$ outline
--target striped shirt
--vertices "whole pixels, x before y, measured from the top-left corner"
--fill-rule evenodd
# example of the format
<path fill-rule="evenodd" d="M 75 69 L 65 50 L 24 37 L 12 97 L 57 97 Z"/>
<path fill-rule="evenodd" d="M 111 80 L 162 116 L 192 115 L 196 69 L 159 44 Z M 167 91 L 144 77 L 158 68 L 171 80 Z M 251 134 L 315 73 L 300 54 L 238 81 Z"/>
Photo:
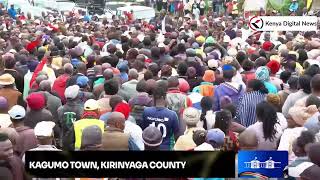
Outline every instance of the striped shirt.
<path fill-rule="evenodd" d="M 237 109 L 236 116 L 236 120 L 241 124 L 246 127 L 247 127 L 255 123 L 256 121 L 256 106 L 265 99 L 266 94 L 264 94 L 258 91 L 251 91 L 253 92 L 248 92 L 244 94 L 244 95 L 240 97 L 239 102 Z"/>

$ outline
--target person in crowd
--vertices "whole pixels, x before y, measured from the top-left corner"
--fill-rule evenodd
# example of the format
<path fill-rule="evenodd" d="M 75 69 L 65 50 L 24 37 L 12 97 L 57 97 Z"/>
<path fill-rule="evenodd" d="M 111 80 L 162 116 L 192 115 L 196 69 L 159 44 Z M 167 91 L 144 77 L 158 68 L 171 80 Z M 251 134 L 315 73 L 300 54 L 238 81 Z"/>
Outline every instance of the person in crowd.
<path fill-rule="evenodd" d="M 282 112 L 286 117 L 288 114 L 289 109 L 295 105 L 296 101 L 307 96 L 311 93 L 310 80 L 311 82 L 311 76 L 307 75 L 303 75 L 299 77 L 298 84 L 299 90 L 296 92 L 289 95 L 288 96 L 282 107 Z"/>
<path fill-rule="evenodd" d="M 64 95 L 66 99 L 66 104 L 58 108 L 57 112 L 58 114 L 58 124 L 61 129 L 60 134 L 60 144 L 62 147 L 64 136 L 66 136 L 68 131 L 72 128 L 73 123 L 78 120 L 80 120 L 84 110 L 83 106 L 80 103 L 78 93 L 79 95 L 79 86 L 75 85 L 66 88 Z"/>
<path fill-rule="evenodd" d="M 20 137 L 21 141 L 22 150 L 21 154 L 23 154 L 28 150 L 34 148 L 36 148 L 38 144 L 37 138 L 36 138 L 34 130 L 29 127 L 24 125 L 24 122 L 26 113 L 25 109 L 21 106 L 17 105 L 14 105 L 8 112 L 8 113 L 12 122 L 12 127 L 16 130 Z"/>
<path fill-rule="evenodd" d="M 268 102 L 270 104 L 276 109 L 277 113 L 277 124 L 280 125 L 281 129 L 283 130 L 287 128 L 288 126 L 287 120 L 284 115 L 280 112 L 280 99 L 279 95 L 275 94 L 268 94 L 266 97 L 266 102 Z"/>
<path fill-rule="evenodd" d="M 272 60 L 268 62 L 266 66 L 269 68 L 270 72 L 270 83 L 271 83 L 276 86 L 278 92 L 279 91 L 283 88 L 281 88 L 283 83 L 281 79 L 277 77 L 276 76 L 277 72 L 279 71 L 281 66 L 279 62 L 276 60 Z"/>
<path fill-rule="evenodd" d="M 205 142 L 193 149 L 196 151 L 218 151 L 223 149 L 223 147 L 225 140 L 225 134 L 220 129 L 216 128 L 215 128 L 207 131 L 206 135 Z"/>
<path fill-rule="evenodd" d="M 223 149 L 227 151 L 235 151 L 237 152 L 239 148 L 239 144 L 237 136 L 237 134 L 230 129 L 232 121 L 232 115 L 230 111 L 226 110 L 223 110 L 216 113 L 215 122 L 214 128 L 217 128 L 223 131 L 225 135 L 225 141 Z"/>
<path fill-rule="evenodd" d="M 197 125 L 200 119 L 200 112 L 196 109 L 192 107 L 189 107 L 184 110 L 182 119 L 186 122 L 187 128 L 183 136 L 182 134 L 177 140 L 174 147 L 174 150 L 188 150 L 192 149 L 196 147 L 196 145 L 193 141 L 193 135 L 194 131 L 204 129 L 202 128 L 197 127 Z"/>
<path fill-rule="evenodd" d="M 236 120 L 241 124 L 246 127 L 250 126 L 256 122 L 256 110 L 257 104 L 258 104 L 264 100 L 268 91 L 264 85 L 260 80 L 255 79 L 248 81 L 247 91 L 244 95 L 240 97 L 239 104 L 239 105 L 237 109 Z"/>
<path fill-rule="evenodd" d="M 122 113 L 118 112 L 112 112 L 106 124 L 106 128 L 105 131 L 102 136 L 102 150 L 126 150 L 135 151 L 140 150 L 139 148 L 135 143 L 132 137 L 128 134 L 124 133 L 125 123 L 125 117 Z"/>
<path fill-rule="evenodd" d="M 232 79 L 236 73 L 234 67 L 230 65 L 225 65 L 222 67 L 223 73 L 223 77 L 225 81 L 225 82 L 219 85 L 215 88 L 214 99 L 214 103 L 213 107 L 216 111 L 221 109 L 221 97 L 227 96 L 230 98 L 231 98 L 232 103 L 233 103 L 237 106 L 239 102 L 239 99 L 243 94 L 245 90 L 244 87 L 240 84 L 233 82 L 232 83 Z"/>
<path fill-rule="evenodd" d="M 102 144 L 102 132 L 99 126 L 93 125 L 91 126 L 89 126 L 83 129 L 82 135 L 81 146 L 80 150 L 85 151 L 96 151 L 101 150 Z"/>
<path fill-rule="evenodd" d="M 116 95 L 118 93 L 119 89 L 119 82 L 115 79 L 109 79 L 111 80 L 107 80 L 104 84 L 104 95 L 97 100 L 98 103 L 100 107 L 101 114 L 106 112 L 110 112 L 111 110 L 110 103 L 109 105 L 110 98 L 112 95 Z"/>
<path fill-rule="evenodd" d="M 23 99 L 25 100 L 29 93 L 30 87 L 30 81 L 36 68 L 39 63 L 39 62 L 33 60 L 31 61 L 27 64 L 28 68 L 28 72 L 24 75 L 24 84 L 23 88 L 24 86 L 23 93 Z"/>
<path fill-rule="evenodd" d="M 308 180 L 314 179 L 318 179 L 320 176 L 319 172 L 320 168 L 319 153 L 320 144 L 319 143 L 315 143 L 311 145 L 310 145 L 309 149 L 308 156 L 310 160 L 313 164 L 313 165 L 304 170 L 300 175 L 301 179 Z"/>
<path fill-rule="evenodd" d="M 69 150 L 79 150 L 81 147 L 82 133 L 84 128 L 94 125 L 98 126 L 101 130 L 102 131 L 104 131 L 105 126 L 104 121 L 100 120 L 99 119 L 99 107 L 97 101 L 93 99 L 90 99 L 85 102 L 84 106 L 84 110 L 80 120 L 75 121 L 65 136 L 64 135 L 63 144 L 64 148 L 68 149 Z"/>
<path fill-rule="evenodd" d="M 204 75 L 203 78 L 203 82 L 200 83 L 200 85 L 194 88 L 193 91 L 194 92 L 200 93 L 203 96 L 213 96 L 214 94 L 214 87 L 213 83 L 215 80 L 215 76 L 214 71 L 210 70 L 206 70 Z"/>
<path fill-rule="evenodd" d="M 293 142 L 295 139 L 301 135 L 301 132 L 307 130 L 303 126 L 307 119 L 309 118 L 318 111 L 316 105 L 312 105 L 307 107 L 295 106 L 289 109 L 289 112 L 287 118 L 286 116 L 288 123 L 288 128 L 284 130 L 279 143 L 278 150 L 284 150 L 289 152 L 289 163 L 291 163 L 296 157 L 293 152 L 292 148 Z"/>
<path fill-rule="evenodd" d="M 264 85 L 268 90 L 268 93 L 272 93 L 277 94 L 278 91 L 275 85 L 270 82 L 269 69 L 265 66 L 261 66 L 263 67 L 259 67 L 256 71 L 256 79 L 262 81 Z"/>
<path fill-rule="evenodd" d="M 313 165 L 308 158 L 307 153 L 309 150 L 310 145 L 315 142 L 315 136 L 312 132 L 308 131 L 303 131 L 299 137 L 293 142 L 293 146 L 292 149 L 294 153 L 297 157 L 289 166 L 288 168 L 289 176 L 295 178 L 299 178 L 301 173 L 306 169 L 311 166 Z"/>
<path fill-rule="evenodd" d="M 0 97 L 0 120 L 1 118 L 0 123 L 0 128 L 5 128 L 10 126 L 11 125 L 11 121 L 10 116 L 8 113 L 8 102 L 6 98 L 1 96 Z"/>
<path fill-rule="evenodd" d="M 24 106 L 25 105 L 23 99 L 22 93 L 17 90 L 14 85 L 15 83 L 15 78 L 11 75 L 7 73 L 6 73 L 0 76 L 0 86 L 1 84 L 0 92 L 0 96 L 1 96 L 5 97 L 8 101 L 8 108 L 10 108 L 14 106 L 15 105 L 20 105 Z"/>
<path fill-rule="evenodd" d="M 89 86 L 89 79 L 85 76 L 79 76 L 76 81 L 76 85 L 78 85 L 80 87 L 79 92 L 79 96 L 78 94 L 81 105 L 82 104 L 83 104 L 89 99 L 95 99 L 95 95 L 94 97 L 93 93 L 89 92 L 90 87 Z"/>
<path fill-rule="evenodd" d="M 278 94 L 280 98 L 281 102 L 280 100 L 280 107 L 282 108 L 286 100 L 289 95 L 298 91 L 299 90 L 298 87 L 299 78 L 296 76 L 291 76 L 288 80 L 286 84 L 284 85 L 283 90 L 279 91 Z"/>
<path fill-rule="evenodd" d="M 159 86 L 159 82 L 153 94 L 153 100 L 155 104 L 154 106 L 150 107 L 146 107 L 142 115 L 142 129 L 146 128 L 150 125 L 156 126 L 161 132 L 163 135 L 163 140 L 160 146 L 161 151 L 162 150 L 172 150 L 175 143 L 175 139 L 178 137 L 179 127 L 179 120 L 177 115 L 175 111 L 169 110 L 166 106 L 166 89 L 163 87 Z"/>
<path fill-rule="evenodd" d="M 79 62 L 75 67 L 75 65 L 71 63 L 74 67 L 76 70 L 76 74 L 72 76 L 67 80 L 66 87 L 73 86 L 71 85 L 75 85 L 77 84 L 76 82 L 78 77 L 81 76 L 86 76 L 87 71 L 85 63 L 81 62 Z"/>
<path fill-rule="evenodd" d="M 49 121 L 56 122 L 56 119 L 53 119 L 53 117 L 50 111 L 46 109 L 45 110 L 46 105 L 46 101 L 45 96 L 41 93 L 37 93 L 39 92 L 35 93 L 32 93 L 28 96 L 26 100 L 29 111 L 27 111 L 25 118 L 25 125 L 31 128 L 35 128 L 36 124 L 42 121 Z"/>
<path fill-rule="evenodd" d="M 313 95 L 319 97 L 320 95 L 320 87 L 319 82 L 320 84 L 320 74 L 317 74 L 313 76 L 310 82 L 311 91 L 311 95 Z M 304 106 L 306 105 L 306 101 L 309 96 L 306 96 L 306 97 L 299 99 L 295 104 L 295 106 Z"/>
<path fill-rule="evenodd" d="M 241 150 L 256 150 L 258 147 L 259 142 L 256 133 L 253 129 L 249 129 L 244 131 L 239 135 L 239 145 Z"/>
<path fill-rule="evenodd" d="M 138 73 L 135 69 L 130 69 L 128 75 L 128 82 L 123 83 L 121 87 L 122 88 L 125 93 L 126 91 L 126 96 L 122 98 L 128 102 L 131 98 L 135 97 L 138 93 L 136 89 L 138 82 L 138 78 L 139 74 Z"/>
<path fill-rule="evenodd" d="M 213 105 L 212 98 L 207 96 L 208 97 L 202 97 L 200 104 L 201 106 L 201 111 L 200 120 L 197 125 L 197 127 L 201 127 L 205 129 L 206 130 L 212 129 L 215 123 L 215 113 L 211 110 L 213 109 Z"/>
<path fill-rule="evenodd" d="M 61 99 L 61 100 L 64 104 L 66 101 L 66 97 L 64 95 L 65 92 L 68 79 L 72 76 L 73 72 L 73 68 L 72 64 L 68 63 L 66 63 L 63 67 L 64 73 L 58 77 L 57 78 L 54 82 L 52 86 L 52 92 L 54 92 L 58 94 Z"/>
<path fill-rule="evenodd" d="M 39 85 L 39 92 L 43 93 L 44 97 L 45 95 L 46 102 L 46 106 L 49 111 L 50 111 L 53 116 L 53 117 L 56 121 L 58 118 L 58 116 L 57 111 L 60 106 L 62 106 L 62 103 L 60 98 L 54 95 L 54 94 L 51 90 L 51 82 L 48 80 L 43 80 Z"/>
<path fill-rule="evenodd" d="M 162 144 L 163 138 L 161 131 L 157 128 L 153 126 L 148 126 L 148 127 L 144 129 L 142 135 L 144 146 L 144 150 L 147 151 L 156 151 L 160 150 L 160 145 Z"/>
<path fill-rule="evenodd" d="M 110 101 L 109 102 L 111 109 L 111 111 L 109 112 L 107 112 L 103 114 L 100 116 L 100 120 L 104 120 L 102 121 L 107 122 L 108 119 L 111 113 L 111 112 L 115 111 L 116 106 L 120 103 L 123 102 L 125 102 L 121 96 L 117 95 L 114 95 L 110 97 Z"/>
<path fill-rule="evenodd" d="M 8 177 L 14 180 L 20 180 L 24 178 L 24 172 L 25 172 L 23 163 L 21 159 L 14 154 L 13 153 L 13 147 L 12 143 L 9 139 L 8 135 L 4 133 L 0 133 L 0 151 L 1 169 L 6 170 L 6 177 Z M 2 174 L 0 175 L 1 177 L 2 175 Z"/>
<path fill-rule="evenodd" d="M 147 92 L 146 93 L 147 88 L 147 84 L 145 80 L 140 80 L 137 85 L 136 88 L 138 95 L 130 99 L 128 103 L 129 104 L 131 109 L 131 113 L 130 113 L 135 119 L 137 125 L 141 126 L 142 116 L 143 111 L 145 107 L 150 107 L 153 105 L 153 101 L 151 97 L 150 98 Z"/>
<path fill-rule="evenodd" d="M 23 83 L 24 77 L 15 69 L 15 66 L 16 62 L 14 58 L 10 56 L 6 56 L 8 57 L 4 58 L 4 68 L 5 68 L 1 73 L 1 75 L 6 74 L 11 74 L 15 81 L 15 85 L 19 92 L 23 93 L 24 85 L 24 81 Z"/>
<path fill-rule="evenodd" d="M 144 147 L 142 137 L 142 130 L 140 126 L 138 126 L 135 122 L 131 122 L 134 120 L 130 120 L 129 116 L 130 112 L 130 108 L 129 104 L 122 102 L 119 103 L 118 102 L 114 109 L 114 112 L 120 112 L 124 115 L 126 120 L 125 123 L 124 133 L 126 133 L 130 135 L 140 150 L 144 150 Z"/>
<path fill-rule="evenodd" d="M 246 130 L 250 130 L 251 129 L 255 132 L 259 142 L 258 145 L 257 149 L 264 150 L 273 150 L 277 149 L 277 143 L 280 138 L 282 133 L 282 129 L 281 128 L 277 123 L 277 114 L 275 108 L 267 102 L 263 101 L 257 105 L 256 112 L 257 122 L 248 127 Z"/>

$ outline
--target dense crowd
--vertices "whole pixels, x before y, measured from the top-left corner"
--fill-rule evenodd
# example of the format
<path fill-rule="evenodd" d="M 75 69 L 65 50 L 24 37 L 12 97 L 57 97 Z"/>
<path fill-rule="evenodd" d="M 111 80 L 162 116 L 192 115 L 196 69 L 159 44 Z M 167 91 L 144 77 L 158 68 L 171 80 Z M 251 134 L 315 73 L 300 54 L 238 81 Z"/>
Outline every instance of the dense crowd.
<path fill-rule="evenodd" d="M 32 18 L 30 14 L 18 14 L 14 9 L 7 11 L 2 9 L 0 19 L 0 57 L 1 61 L 0 92 L 0 179 L 9 179 L 20 180 L 26 178 L 23 164 L 25 151 L 46 150 L 52 151 L 71 150 L 128 150 L 132 151 L 167 150 L 199 151 L 280 150 L 289 151 L 289 176 L 312 180 L 320 178 L 320 132 L 319 116 L 320 96 L 320 32 L 255 32 L 250 30 L 245 19 L 239 16 L 219 16 L 215 13 L 197 17 L 195 14 L 175 15 L 162 11 L 148 22 L 134 18 L 134 13 L 124 18 L 115 17 L 111 20 L 104 19 L 99 21 L 95 18 L 73 13 L 62 17 L 57 14 L 44 14 L 36 19 Z"/>

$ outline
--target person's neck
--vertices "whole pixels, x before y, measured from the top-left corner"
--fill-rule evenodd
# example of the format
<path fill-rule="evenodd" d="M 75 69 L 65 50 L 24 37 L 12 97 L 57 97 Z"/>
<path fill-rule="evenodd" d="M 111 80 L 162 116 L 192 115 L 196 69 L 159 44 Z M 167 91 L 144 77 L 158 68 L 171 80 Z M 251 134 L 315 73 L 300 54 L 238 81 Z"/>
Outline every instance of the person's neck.
<path fill-rule="evenodd" d="M 14 128 L 23 127 L 24 126 L 24 122 L 12 122 L 12 124 Z"/>

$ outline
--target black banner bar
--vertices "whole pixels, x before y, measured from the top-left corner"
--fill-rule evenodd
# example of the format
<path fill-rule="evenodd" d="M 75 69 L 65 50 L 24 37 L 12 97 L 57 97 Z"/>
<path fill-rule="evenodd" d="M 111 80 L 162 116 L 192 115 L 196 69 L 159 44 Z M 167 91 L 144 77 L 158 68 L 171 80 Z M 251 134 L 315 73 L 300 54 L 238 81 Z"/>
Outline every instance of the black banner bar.
<path fill-rule="evenodd" d="M 58 177 L 62 178 L 79 177 L 87 177 L 98 178 L 107 177 L 130 178 L 150 178 L 154 177 L 173 178 L 181 178 L 186 177 L 190 178 L 199 177 L 223 177 L 230 178 L 235 177 L 235 152 L 211 151 L 212 152 L 189 151 L 116 151 L 82 151 L 66 152 L 44 151 L 30 151 L 26 153 L 26 160 L 25 167 L 28 173 L 34 177 L 49 178 L 53 178 Z"/>

